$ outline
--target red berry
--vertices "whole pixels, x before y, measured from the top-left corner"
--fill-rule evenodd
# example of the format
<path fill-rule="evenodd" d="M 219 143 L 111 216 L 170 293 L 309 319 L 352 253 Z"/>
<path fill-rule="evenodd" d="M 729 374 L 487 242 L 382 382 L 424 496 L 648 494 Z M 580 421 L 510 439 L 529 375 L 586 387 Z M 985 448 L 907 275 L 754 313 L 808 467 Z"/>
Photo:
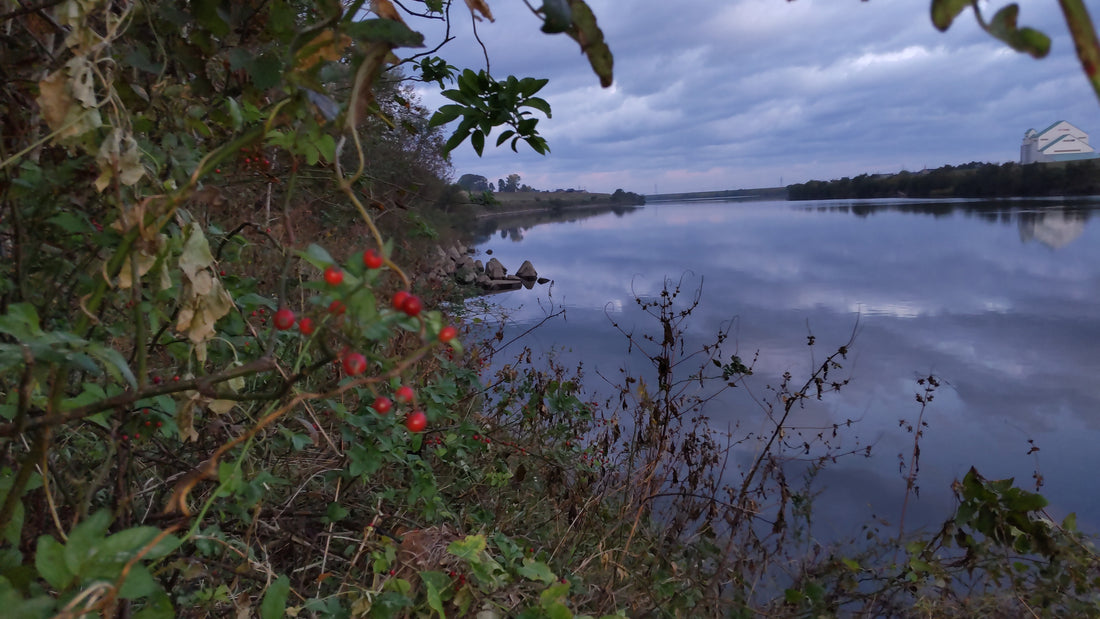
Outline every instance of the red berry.
<path fill-rule="evenodd" d="M 402 305 L 401 310 L 410 317 L 414 317 L 418 316 L 422 309 L 422 304 L 419 298 L 414 295 L 409 295 L 404 301 Z"/>
<path fill-rule="evenodd" d="M 405 302 L 411 295 L 406 291 L 402 290 L 395 293 L 392 299 L 391 303 L 393 308 L 399 311 L 403 311 L 403 307 Z"/>
<path fill-rule="evenodd" d="M 427 419 L 424 412 L 417 410 L 410 413 L 405 420 L 405 424 L 408 430 L 415 433 L 423 431 L 427 425 Z"/>
<path fill-rule="evenodd" d="M 341 300 L 335 300 L 330 303 L 328 310 L 329 312 L 335 315 L 340 315 L 344 314 L 346 310 L 346 306 Z"/>
<path fill-rule="evenodd" d="M 303 317 L 298 322 L 299 331 L 304 335 L 311 335 L 314 331 L 314 327 L 312 319 L 308 317 Z M 276 325 L 279 325 L 279 319 L 277 314 L 276 317 Z"/>
<path fill-rule="evenodd" d="M 411 402 L 415 398 L 415 394 L 412 388 L 406 385 L 401 385 L 395 392 L 394 397 L 398 402 L 405 403 Z"/>
<path fill-rule="evenodd" d="M 177 382 L 181 379 L 180 378 L 178 375 L 174 375 L 173 377 L 173 381 L 176 382 Z"/>
<path fill-rule="evenodd" d="M 276 312 L 273 320 L 275 328 L 279 330 L 286 330 L 292 327 L 295 321 L 295 315 L 293 311 L 288 308 L 283 307 Z"/>
<path fill-rule="evenodd" d="M 343 357 L 342 365 L 346 373 L 353 376 L 363 373 L 366 369 L 367 364 L 364 356 L 359 353 L 352 353 Z"/>
<path fill-rule="evenodd" d="M 162 381 L 161 377 L 157 376 L 154 376 L 152 380 L 155 385 L 159 385 Z"/>
<path fill-rule="evenodd" d="M 381 267 L 385 260 L 373 249 L 368 249 L 363 254 L 363 264 L 369 269 L 376 269 Z"/>
<path fill-rule="evenodd" d="M 337 286 L 341 284 L 343 280 L 343 273 L 338 267 L 330 266 L 324 270 L 324 278 L 327 283 L 332 286 Z"/>
<path fill-rule="evenodd" d="M 446 326 L 441 329 L 439 333 L 438 338 L 441 342 L 446 343 L 454 339 L 457 335 L 457 329 L 452 326 Z"/>
<path fill-rule="evenodd" d="M 390 399 L 383 396 L 378 396 L 375 400 L 372 406 L 379 414 L 387 414 L 392 408 L 392 402 Z"/>

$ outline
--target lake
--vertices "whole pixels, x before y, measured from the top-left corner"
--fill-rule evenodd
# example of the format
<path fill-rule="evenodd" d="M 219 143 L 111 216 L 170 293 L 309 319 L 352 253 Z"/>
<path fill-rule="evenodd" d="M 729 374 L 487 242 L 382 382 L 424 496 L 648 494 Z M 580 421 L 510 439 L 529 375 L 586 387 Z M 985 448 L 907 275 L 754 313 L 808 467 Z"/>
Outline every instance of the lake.
<path fill-rule="evenodd" d="M 906 527 L 938 523 L 953 512 L 950 483 L 974 466 L 987 478 L 1015 477 L 1019 486 L 1033 490 L 1036 470 L 1046 481 L 1040 491 L 1052 502 L 1047 511 L 1057 520 L 1075 511 L 1084 530 L 1100 531 L 1100 248 L 1099 201 L 927 201 L 898 199 L 863 201 L 704 203 L 669 203 L 582 218 L 499 230 L 477 244 L 483 261 L 488 250 L 513 272 L 526 259 L 554 284 L 495 295 L 491 300 L 510 310 L 506 337 L 525 331 L 556 307 L 567 312 L 533 331 L 523 342 L 539 351 L 557 350 L 566 363 L 584 362 L 587 388 L 600 389 L 598 374 L 615 377 L 620 367 L 633 365 L 625 338 L 611 327 L 611 321 L 655 334 L 658 325 L 639 312 L 634 296 L 659 294 L 665 279 L 683 280 L 687 295 L 702 283 L 701 303 L 689 326 L 689 344 L 705 344 L 722 325 L 732 320 L 731 345 L 746 362 L 759 354 L 747 386 L 759 398 L 789 370 L 800 384 L 818 361 L 857 334 L 844 368 L 851 384 L 798 412 L 799 423 L 823 427 L 855 419 L 844 446 L 872 445 L 871 458 L 844 457 L 818 478 L 817 524 L 825 536 L 848 534 L 873 514 L 897 524 L 906 487 L 898 455 L 909 461 L 914 440 L 898 420 L 917 421 L 917 378 L 933 374 L 943 383 L 923 416 L 927 426 L 920 445 L 919 499 L 910 499 Z M 713 424 L 763 428 L 766 420 L 745 389 L 734 389 L 708 409 Z M 818 343 L 811 351 L 806 342 L 811 332 Z"/>

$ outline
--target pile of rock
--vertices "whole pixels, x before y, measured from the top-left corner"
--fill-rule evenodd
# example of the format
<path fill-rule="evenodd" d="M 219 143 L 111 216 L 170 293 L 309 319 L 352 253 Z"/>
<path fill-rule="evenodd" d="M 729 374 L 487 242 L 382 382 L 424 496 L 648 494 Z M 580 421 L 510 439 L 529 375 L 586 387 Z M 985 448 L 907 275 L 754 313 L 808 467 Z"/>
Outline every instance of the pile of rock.
<path fill-rule="evenodd" d="M 530 261 L 524 261 L 515 274 L 509 275 L 507 269 L 495 256 L 486 263 L 473 258 L 475 250 L 457 244 L 446 249 L 437 246 L 435 264 L 429 276 L 440 279 L 452 278 L 458 283 L 464 285 L 475 285 L 488 292 L 511 290 L 521 287 L 532 288 L 536 282 L 542 284 L 550 281 L 545 278 L 539 278 L 537 272 Z"/>

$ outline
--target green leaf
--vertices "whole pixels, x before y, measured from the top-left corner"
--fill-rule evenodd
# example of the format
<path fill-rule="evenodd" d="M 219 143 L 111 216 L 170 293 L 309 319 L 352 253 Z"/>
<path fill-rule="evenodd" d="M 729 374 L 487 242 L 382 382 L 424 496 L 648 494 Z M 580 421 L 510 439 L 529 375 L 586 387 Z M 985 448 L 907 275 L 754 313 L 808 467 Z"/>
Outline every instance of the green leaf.
<path fill-rule="evenodd" d="M 90 232 L 92 228 L 88 222 L 81 218 L 70 212 L 62 212 L 47 220 L 52 224 L 56 225 L 66 232 L 71 233 L 83 233 Z"/>
<path fill-rule="evenodd" d="M 405 24 L 396 20 L 384 19 L 368 19 L 345 25 L 345 32 L 354 39 L 364 41 L 385 42 L 397 47 L 424 47 L 424 36 L 420 33 L 413 31 Z"/>
<path fill-rule="evenodd" d="M 519 81 L 519 87 L 520 91 L 524 97 L 531 97 L 545 86 L 549 81 L 549 79 L 543 78 L 537 78 L 526 77 Z"/>
<path fill-rule="evenodd" d="M 437 127 L 448 123 L 458 118 L 462 114 L 465 109 L 462 105 L 448 104 L 439 108 L 433 115 L 429 121 L 429 127 Z"/>
<path fill-rule="evenodd" d="M 118 350 L 95 342 L 88 344 L 88 353 L 104 364 L 104 365 L 115 380 L 124 380 L 132 387 L 137 387 L 137 380 L 128 365 L 125 358 Z"/>
<path fill-rule="evenodd" d="M 535 560 L 531 558 L 525 558 L 522 565 L 518 570 L 520 575 L 530 580 L 537 581 L 547 584 L 553 583 L 557 578 L 553 571 L 543 562 Z"/>
<path fill-rule="evenodd" d="M 158 587 L 152 594 L 144 607 L 134 615 L 134 619 L 172 619 L 176 616 L 170 599 L 166 593 Z"/>
<path fill-rule="evenodd" d="M 288 597 L 290 586 L 289 578 L 285 575 L 281 575 L 271 584 L 265 594 L 260 606 L 260 614 L 263 619 L 279 619 L 284 616 L 286 609 L 286 601 Z"/>
<path fill-rule="evenodd" d="M 558 582 L 548 587 L 540 593 L 540 604 L 545 608 L 553 603 L 566 597 L 571 585 L 567 582 L 562 583 Z"/>
<path fill-rule="evenodd" d="M 34 307 L 28 303 L 17 303 L 9 306 L 7 313 L 0 315 L 0 332 L 6 333 L 19 340 L 24 340 L 43 335 L 39 325 L 39 318 Z"/>
<path fill-rule="evenodd" d="M 67 589 L 76 576 L 68 567 L 65 560 L 65 548 L 57 540 L 50 536 L 44 535 L 38 538 L 35 556 L 35 566 L 40 576 L 44 579 L 55 589 L 61 591 Z"/>
<path fill-rule="evenodd" d="M 25 508 L 21 500 L 16 502 L 9 521 L 3 531 L 3 538 L 10 543 L 13 547 L 17 547 L 19 544 L 25 519 Z"/>
<path fill-rule="evenodd" d="M 570 0 L 573 14 L 573 21 L 574 27 L 568 34 L 580 43 L 583 52 L 588 56 L 590 64 L 593 70 L 600 79 L 601 86 L 608 87 L 613 83 L 613 57 L 609 48 L 606 44 L 603 34 L 597 24 L 595 15 L 583 0 Z"/>
<path fill-rule="evenodd" d="M 330 522 L 337 522 L 348 516 L 349 512 L 347 509 L 337 502 L 333 502 L 328 504 L 327 512 L 327 516 Z"/>
<path fill-rule="evenodd" d="M 955 18 L 964 10 L 972 4 L 971 0 L 933 0 L 931 7 L 931 16 L 934 26 L 941 31 L 946 31 L 950 26 Z"/>
<path fill-rule="evenodd" d="M 473 132 L 470 136 L 472 146 L 477 154 L 481 156 L 484 150 L 485 134 L 479 129 Z"/>
<path fill-rule="evenodd" d="M 230 26 L 223 18 L 219 10 L 221 4 L 219 0 L 193 0 L 192 4 L 192 8 L 199 24 L 217 36 L 224 36 L 230 32 Z"/>
<path fill-rule="evenodd" d="M 540 10 L 544 17 L 544 24 L 541 29 L 544 33 L 556 33 L 565 32 L 572 24 L 572 12 L 569 6 L 568 0 L 544 0 Z"/>
<path fill-rule="evenodd" d="M 240 130 L 243 125 L 243 117 L 239 103 L 233 97 L 227 97 L 226 102 L 227 112 L 231 121 L 231 125 L 234 130 Z"/>
<path fill-rule="evenodd" d="M 536 97 L 528 98 L 524 103 L 525 105 L 542 111 L 548 118 L 552 117 L 550 105 L 543 99 Z"/>
<path fill-rule="evenodd" d="M 433 571 L 424 571 L 419 573 L 421 580 L 426 585 L 427 593 L 427 599 L 429 607 L 438 614 L 441 619 L 445 619 L 446 617 L 443 601 L 450 598 L 450 592 L 451 582 L 450 577 L 441 572 Z"/>
<path fill-rule="evenodd" d="M 119 591 L 119 596 L 123 599 L 133 600 L 149 596 L 161 588 L 145 566 L 140 564 L 135 564 L 131 568 Z"/>
<path fill-rule="evenodd" d="M 248 72 L 252 79 L 253 85 L 260 90 L 265 90 L 275 87 L 280 81 L 282 76 L 283 66 L 283 60 L 273 54 L 268 53 L 257 58 L 252 62 Z"/>
<path fill-rule="evenodd" d="M 316 244 L 310 244 L 305 252 L 298 252 L 301 257 L 312 265 L 322 270 L 337 263 L 327 251 L 322 247 Z"/>
<path fill-rule="evenodd" d="M 1016 51 L 1027 53 L 1036 58 L 1041 58 L 1049 54 L 1050 40 L 1045 34 L 1031 28 L 1017 28 L 1017 19 L 1020 7 L 1014 3 L 1005 6 L 995 14 L 989 25 L 989 31 L 992 35 L 1006 43 Z"/>
<path fill-rule="evenodd" d="M 70 534 L 64 549 L 64 561 L 68 570 L 74 574 L 81 575 L 86 565 L 93 561 L 111 520 L 110 512 L 106 510 L 100 510 L 74 527 Z"/>

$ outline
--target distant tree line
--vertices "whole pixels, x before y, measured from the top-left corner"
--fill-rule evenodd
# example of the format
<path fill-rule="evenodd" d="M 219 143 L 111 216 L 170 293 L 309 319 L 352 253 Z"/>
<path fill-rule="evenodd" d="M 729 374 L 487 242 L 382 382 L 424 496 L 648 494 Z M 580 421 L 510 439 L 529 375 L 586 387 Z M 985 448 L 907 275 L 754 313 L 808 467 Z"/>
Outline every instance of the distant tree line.
<path fill-rule="evenodd" d="M 852 178 L 847 177 L 829 181 L 812 181 L 788 186 L 788 199 L 793 200 L 905 197 L 924 198 L 951 197 L 995 198 L 1004 197 L 1030 197 L 1068 195 L 1100 195 L 1100 160 L 1084 160 L 1071 162 L 1020 164 L 1016 163 L 994 164 L 974 162 L 957 166 L 947 165 L 937 169 L 918 172 L 903 171 L 897 174 L 862 175 Z"/>
<path fill-rule="evenodd" d="M 540 191 L 520 182 L 521 178 L 520 174 L 509 174 L 506 179 L 499 179 L 496 185 L 483 176 L 474 174 L 463 174 L 455 184 L 472 194 L 493 193 L 535 192 Z M 613 203 L 637 205 L 645 204 L 645 197 L 640 194 L 625 191 L 620 188 L 609 196 L 609 201 Z M 573 193 L 578 191 L 573 189 L 558 189 L 551 193 Z"/>

